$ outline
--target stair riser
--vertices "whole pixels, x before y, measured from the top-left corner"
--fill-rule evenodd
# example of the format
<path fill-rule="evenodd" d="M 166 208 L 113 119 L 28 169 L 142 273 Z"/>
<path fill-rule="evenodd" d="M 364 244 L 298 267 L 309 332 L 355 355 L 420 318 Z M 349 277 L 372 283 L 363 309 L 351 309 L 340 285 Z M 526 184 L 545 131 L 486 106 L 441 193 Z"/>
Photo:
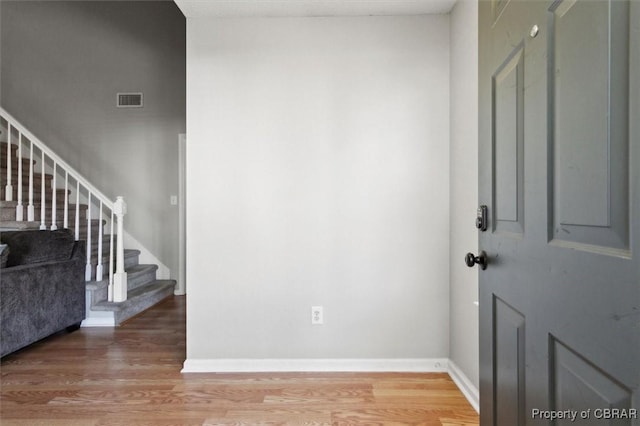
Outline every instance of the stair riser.
<path fill-rule="evenodd" d="M 106 233 L 110 231 L 105 225 L 105 234 L 103 237 L 102 246 L 103 252 L 105 252 L 109 250 L 111 243 L 111 235 Z M 98 241 L 96 240 L 91 242 L 93 243 L 92 244 L 93 250 L 97 252 L 97 245 Z M 117 247 L 117 235 L 113 235 L 113 245 Z"/>
<path fill-rule="evenodd" d="M 0 159 L 1 163 L 0 164 L 2 167 L 6 167 L 7 163 L 7 157 L 5 149 L 2 149 L 1 153 L 0 154 Z M 17 150 L 14 150 L 11 155 L 12 166 L 16 163 L 18 159 Z M 22 160 L 29 160 L 29 152 L 25 152 L 25 150 L 23 150 Z M 34 163 L 37 159 L 38 158 L 34 158 Z"/>
<path fill-rule="evenodd" d="M 31 179 L 33 179 L 34 191 L 40 189 L 42 180 L 42 170 L 40 166 L 36 164 L 33 167 L 33 177 L 30 173 L 30 163 L 28 159 L 22 159 L 22 166 L 21 174 L 22 178 L 22 185 L 25 190 L 28 191 L 29 183 Z M 19 173 L 17 161 L 11 167 L 11 182 L 13 186 L 18 186 L 18 181 Z M 7 173 L 6 160 L 0 160 L 0 176 L 3 185 L 6 185 L 7 177 Z M 49 189 L 52 187 L 53 176 L 48 169 L 45 169 L 44 179 L 46 188 Z M 64 178 L 58 175 L 57 182 L 58 187 L 64 186 Z M 73 185 L 72 181 L 69 185 Z"/>
<path fill-rule="evenodd" d="M 91 249 L 91 253 L 92 259 L 97 259 L 98 251 L 98 245 L 99 239 L 97 234 L 92 234 Z M 103 260 L 109 254 L 110 250 L 110 245 L 104 241 L 109 239 L 109 235 L 103 234 L 103 241 L 102 248 Z M 125 248 L 125 257 L 127 252 Z M 115 260 L 115 251 L 114 253 L 114 262 Z M 113 247 L 116 247 L 115 243 Z"/>
<path fill-rule="evenodd" d="M 81 240 L 86 240 L 87 232 L 87 227 L 86 220 L 80 221 L 79 231 L 79 235 Z M 91 227 L 92 246 L 94 246 L 94 239 L 97 240 L 98 236 L 99 228 L 97 223 L 93 223 Z M 58 217 L 56 221 L 56 225 L 57 229 L 64 229 L 63 218 Z M 45 220 L 46 229 L 50 229 L 52 224 L 51 220 L 48 216 Z M 75 234 L 75 229 L 74 224 L 70 219 L 69 224 L 69 229 L 74 236 Z M 36 223 L 35 227 L 39 229 L 40 223 L 39 225 L 40 220 L 31 223 Z M 25 219 L 26 222 L 26 216 Z"/>
<path fill-rule="evenodd" d="M 7 132 L 7 128 L 3 126 L 0 126 L 0 132 L 1 134 L 2 142 L 0 142 L 0 150 L 4 153 L 6 153 L 7 141 L 9 137 L 8 133 Z M 11 145 L 12 151 L 16 151 L 18 147 L 16 143 L 17 137 L 16 139 L 17 134 L 13 127 L 12 126 Z M 4 123 L 4 121 L 1 122 Z"/>
<path fill-rule="evenodd" d="M 97 220 L 93 220 L 91 227 L 91 236 L 92 240 L 91 245 L 94 246 L 94 240 L 98 241 L 98 234 L 99 228 Z M 87 226 L 86 221 L 81 221 L 79 229 L 79 239 L 82 240 L 87 241 Z M 75 235 L 75 230 L 72 224 L 70 224 L 71 227 L 69 228 L 72 234 Z M 63 229 L 61 220 L 57 222 L 58 229 Z M 51 226 L 50 220 L 45 223 L 48 230 Z M 107 237 L 103 237 L 103 239 Z"/>
<path fill-rule="evenodd" d="M 108 241 L 110 237 L 109 235 L 105 234 L 103 234 L 102 251 L 103 255 L 105 255 L 109 253 L 110 249 L 110 245 Z M 99 240 L 96 236 L 92 235 L 91 252 L 92 257 L 97 257 L 98 249 L 98 244 Z M 125 249 L 125 253 L 126 255 L 126 251 Z M 115 248 L 115 243 L 114 246 Z"/>
<path fill-rule="evenodd" d="M 15 194 L 17 194 L 18 189 L 22 188 L 23 199 L 27 199 L 29 192 L 29 176 L 27 175 L 23 177 L 20 187 L 17 176 L 12 176 L 11 184 L 13 188 Z M 41 193 L 42 189 L 42 181 L 40 177 L 36 178 L 34 176 L 33 185 L 33 191 L 34 195 Z M 53 188 L 52 183 L 52 179 L 48 178 L 45 178 L 45 193 L 47 194 L 47 198 L 49 198 Z M 4 187 L 7 183 L 6 174 L 0 171 L 0 176 L 2 176 L 0 185 Z M 64 188 L 60 188 L 61 184 L 57 183 L 58 190 L 63 190 Z M 64 181 L 62 186 L 64 187 Z"/>
<path fill-rule="evenodd" d="M 16 220 L 16 207 L 0 207 L 0 220 L 4 220 L 9 221 Z M 62 226 L 64 219 L 64 208 L 56 208 L 56 218 L 58 226 Z M 75 207 L 70 207 L 68 214 L 68 222 L 71 227 L 74 226 L 76 214 Z M 41 209 L 39 205 L 34 205 L 34 221 L 41 221 Z M 86 222 L 86 206 L 80 207 L 80 220 Z M 49 206 L 45 212 L 45 218 L 47 222 L 51 222 L 51 207 Z M 23 221 L 28 218 L 27 211 L 28 213 L 28 208 L 23 205 Z"/>
<path fill-rule="evenodd" d="M 172 296 L 174 292 L 173 288 L 168 288 L 161 291 L 153 293 L 142 302 L 135 309 L 129 310 L 121 310 L 115 312 L 115 323 L 119 325 L 132 317 L 156 304 L 168 297 Z"/>
<path fill-rule="evenodd" d="M 139 264 L 139 255 L 137 254 L 134 254 L 130 255 L 125 255 L 125 270 L 129 268 L 138 264 Z"/>
<path fill-rule="evenodd" d="M 91 230 L 91 234 L 92 244 L 93 246 L 93 239 L 97 240 L 98 238 L 98 233 L 99 229 L 97 225 L 92 225 Z M 82 240 L 87 241 L 87 238 L 86 225 L 84 229 L 82 227 L 80 228 L 79 239 Z M 76 232 L 73 229 L 72 230 L 72 232 Z"/>
<path fill-rule="evenodd" d="M 130 291 L 156 280 L 156 271 L 155 270 L 147 272 L 138 274 L 132 276 L 128 276 L 128 290 Z"/>
<path fill-rule="evenodd" d="M 15 161 L 18 157 L 18 147 L 17 143 L 18 138 L 16 137 L 12 140 L 11 149 L 11 159 Z M 6 146 L 6 142 L 2 141 L 4 142 L 0 142 L 0 158 L 6 165 L 7 153 Z M 22 149 L 22 159 L 28 159 L 31 155 L 31 150 L 28 144 L 23 144 Z M 42 157 L 42 152 L 37 148 L 33 150 L 33 161 L 41 161 Z M 47 154 L 47 159 L 51 158 Z"/>
<path fill-rule="evenodd" d="M 27 176 L 30 164 L 34 164 L 34 173 L 42 171 L 40 166 L 39 168 L 35 160 L 31 161 L 27 158 L 22 158 L 21 160 L 22 164 L 23 172 L 24 173 L 26 169 Z M 6 177 L 7 160 L 5 155 L 2 155 L 0 159 L 0 169 L 5 177 Z M 17 174 L 18 164 L 18 157 L 12 157 L 11 167 L 13 172 Z"/>
<path fill-rule="evenodd" d="M 38 188 L 34 188 L 33 195 L 33 202 L 39 204 L 42 198 L 41 195 L 41 187 L 36 187 Z M 63 189 L 57 189 L 56 194 L 57 202 L 64 203 L 65 195 L 66 191 Z M 47 204 L 51 204 L 52 191 L 50 187 L 49 189 L 45 191 L 45 200 Z M 28 204 L 29 198 L 28 188 L 22 192 L 22 198 L 23 204 Z M 0 200 L 6 200 L 5 184 L 0 185 Z M 14 201 L 18 199 L 18 186 L 14 184 L 12 193 Z M 70 194 L 70 191 L 67 192 Z"/>
<path fill-rule="evenodd" d="M 100 302 L 105 301 L 108 299 L 108 288 L 109 287 L 105 286 L 101 288 L 93 291 L 91 291 L 91 305 L 93 305 Z"/>
<path fill-rule="evenodd" d="M 139 260 L 139 256 L 136 254 L 126 254 L 124 259 L 125 263 L 125 270 L 129 268 L 138 264 Z M 103 279 L 108 279 L 109 263 L 109 257 L 108 252 L 105 256 L 104 254 L 102 259 L 103 269 Z M 91 279 L 94 280 L 96 279 L 97 267 L 97 254 L 92 253 L 91 260 L 92 268 L 92 272 Z M 115 268 L 115 263 L 116 259 L 114 254 L 114 270 Z"/>
<path fill-rule="evenodd" d="M 92 312 L 109 311 L 114 312 L 115 324 L 119 325 L 126 320 L 138 314 L 168 297 L 173 296 L 176 281 L 164 280 L 152 282 L 137 291 L 128 291 L 128 298 L 125 302 L 117 303 L 112 303 L 104 301 L 91 305 Z"/>
<path fill-rule="evenodd" d="M 33 177 L 34 181 L 40 182 L 42 174 L 40 167 L 36 166 L 33 170 Z M 12 183 L 15 184 L 19 175 L 18 171 L 17 164 L 14 164 L 11 171 Z M 22 168 L 22 180 L 28 182 L 30 177 L 30 171 L 28 165 Z M 6 163 L 0 163 L 0 175 L 4 181 L 6 181 L 7 175 Z M 45 181 L 49 182 L 53 180 L 53 176 L 45 170 Z M 60 180 L 64 183 L 64 179 L 58 178 Z"/>

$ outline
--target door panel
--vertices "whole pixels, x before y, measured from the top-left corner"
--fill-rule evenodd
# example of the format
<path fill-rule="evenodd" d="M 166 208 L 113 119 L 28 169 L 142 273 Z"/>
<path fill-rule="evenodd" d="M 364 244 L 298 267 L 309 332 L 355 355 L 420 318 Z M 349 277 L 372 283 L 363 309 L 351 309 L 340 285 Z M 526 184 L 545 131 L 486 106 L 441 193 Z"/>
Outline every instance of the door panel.
<path fill-rule="evenodd" d="M 480 234 L 480 249 L 488 253 L 488 269 L 480 271 L 480 381 L 481 425 L 506 425 L 550 424 L 548 419 L 532 416 L 535 410 L 591 410 L 592 417 L 571 424 L 640 425 L 640 418 L 595 418 L 593 410 L 640 409 L 640 140 L 640 28 L 640 1 L 610 0 L 506 1 L 480 1 L 479 18 L 479 204 L 487 204 L 492 227 Z M 569 424 L 563 419 L 554 424 Z"/>
<path fill-rule="evenodd" d="M 524 169 L 523 144 L 524 140 L 523 125 L 523 87 L 524 79 L 523 70 L 524 66 L 523 45 L 519 45 L 514 51 L 510 52 L 505 61 L 497 69 L 492 79 L 493 85 L 492 98 L 493 110 L 493 165 L 494 199 L 492 204 L 494 213 L 494 230 L 521 234 L 524 229 L 524 195 L 523 191 Z"/>
<path fill-rule="evenodd" d="M 515 425 L 523 423 L 525 410 L 525 365 L 526 361 L 525 350 L 525 320 L 524 316 L 495 296 L 493 309 L 494 317 L 493 344 L 494 362 L 493 366 L 496 386 L 495 393 L 496 404 L 495 409 L 495 414 L 498 424 L 510 424 Z"/>
<path fill-rule="evenodd" d="M 607 117 L 608 105 L 609 60 L 608 55 L 608 5 L 604 2 L 580 2 L 564 0 L 552 6 L 549 49 L 552 54 L 550 65 L 552 72 L 549 77 L 551 87 L 550 100 L 553 104 L 550 110 L 555 115 L 549 122 L 554 124 L 553 128 L 556 159 L 556 201 L 560 224 L 609 227 L 609 202 L 608 121 Z M 581 108 L 576 108 L 575 102 L 582 102 Z"/>
<path fill-rule="evenodd" d="M 561 245 L 578 249 L 594 250 L 613 255 L 629 255 L 629 195 L 628 191 L 629 115 L 629 2 L 584 1 L 565 0 L 554 3 L 549 9 L 549 104 L 548 113 L 550 152 L 556 160 L 553 166 L 553 197 L 554 218 L 550 238 Z"/>
<path fill-rule="evenodd" d="M 631 390 L 622 385 L 603 371 L 552 337 L 550 341 L 552 354 L 551 365 L 551 409 L 560 411 L 571 410 L 581 413 L 589 413 L 591 418 L 589 424 L 599 424 L 606 425 L 611 424 L 612 419 L 600 418 L 605 413 L 594 412 L 595 407 L 614 409 L 631 409 Z M 568 419 L 557 422 L 561 425 L 576 424 Z M 615 419 L 623 422 L 614 421 L 613 424 L 625 424 L 623 419 Z"/>

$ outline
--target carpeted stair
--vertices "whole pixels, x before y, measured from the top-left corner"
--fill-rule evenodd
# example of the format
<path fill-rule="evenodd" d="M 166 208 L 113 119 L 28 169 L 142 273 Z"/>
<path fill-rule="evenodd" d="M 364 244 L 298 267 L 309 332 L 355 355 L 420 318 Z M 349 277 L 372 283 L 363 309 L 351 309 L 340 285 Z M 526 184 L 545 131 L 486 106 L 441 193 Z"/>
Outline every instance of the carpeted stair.
<path fill-rule="evenodd" d="M 125 249 L 125 270 L 128 276 L 128 285 L 127 300 L 119 303 L 108 302 L 108 279 L 110 235 L 104 234 L 102 244 L 102 261 L 105 279 L 96 282 L 95 277 L 98 260 L 98 236 L 100 221 L 96 219 L 91 219 L 91 246 L 92 280 L 86 283 L 87 295 L 87 314 L 82 326 L 115 326 L 138 314 L 174 293 L 175 280 L 160 280 L 156 278 L 157 265 L 139 264 L 140 251 Z M 36 159 L 34 163 L 34 180 L 33 199 L 35 222 L 26 222 L 27 214 L 29 175 L 30 162 L 28 158 L 22 158 L 22 200 L 25 221 L 17 222 L 15 219 L 18 194 L 18 170 L 17 145 L 11 145 L 12 169 L 13 201 L 0 201 L 0 230 L 39 229 L 41 221 L 41 184 L 43 178 Z M 5 188 L 7 176 L 7 142 L 0 142 L 0 200 L 5 200 Z M 64 225 L 64 213 L 65 191 L 63 181 L 61 189 L 56 187 L 56 225 L 61 229 Z M 45 173 L 44 177 L 46 198 L 45 209 L 45 223 L 49 229 L 51 225 L 51 200 L 53 176 Z M 80 221 L 80 239 L 87 240 L 87 205 L 82 203 L 79 207 Z M 76 207 L 75 198 L 70 201 L 68 212 L 68 226 L 74 230 L 75 224 Z M 105 227 L 104 232 L 110 231 Z"/>

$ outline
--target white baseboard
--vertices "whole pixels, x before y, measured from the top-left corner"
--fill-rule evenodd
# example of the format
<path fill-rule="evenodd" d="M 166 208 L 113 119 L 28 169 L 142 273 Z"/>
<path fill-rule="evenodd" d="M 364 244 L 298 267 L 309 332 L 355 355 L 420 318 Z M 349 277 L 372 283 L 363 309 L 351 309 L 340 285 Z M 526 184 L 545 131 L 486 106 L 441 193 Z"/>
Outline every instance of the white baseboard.
<path fill-rule="evenodd" d="M 89 317 L 82 321 L 81 326 L 82 327 L 115 327 L 115 320 L 113 316 L 111 317 Z"/>
<path fill-rule="evenodd" d="M 277 372 L 447 372 L 448 361 L 445 357 L 441 359 L 187 359 L 184 364 L 182 372 L 187 373 L 214 372 L 224 373 Z"/>
<path fill-rule="evenodd" d="M 479 391 L 464 373 L 451 360 L 444 358 L 428 359 L 423 359 L 187 359 L 184 363 L 181 373 L 236 373 L 281 372 L 414 372 L 418 373 L 429 372 L 447 372 L 465 397 L 475 410 L 479 413 Z"/>
<path fill-rule="evenodd" d="M 479 413 L 480 409 L 479 404 L 479 391 L 470 380 L 453 361 L 449 360 L 448 363 L 448 373 L 454 382 L 474 409 Z"/>

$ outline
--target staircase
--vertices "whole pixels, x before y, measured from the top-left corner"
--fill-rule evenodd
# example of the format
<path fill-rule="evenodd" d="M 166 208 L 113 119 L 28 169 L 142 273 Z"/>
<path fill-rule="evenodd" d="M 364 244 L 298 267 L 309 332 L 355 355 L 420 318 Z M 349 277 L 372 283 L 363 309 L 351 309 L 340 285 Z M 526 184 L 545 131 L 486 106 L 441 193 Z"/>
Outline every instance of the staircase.
<path fill-rule="evenodd" d="M 141 253 L 137 250 L 125 249 L 125 269 L 128 275 L 128 283 L 127 300 L 123 302 L 109 302 L 107 298 L 108 292 L 108 279 L 87 282 L 87 318 L 82 326 L 102 326 L 117 325 L 138 314 L 166 298 L 174 294 L 175 280 L 160 280 L 156 278 L 157 265 L 149 264 L 140 264 L 138 258 Z M 93 256 L 97 256 L 97 244 L 92 244 Z M 102 262 L 109 262 L 104 258 Z"/>
<path fill-rule="evenodd" d="M 18 146 L 15 137 L 11 137 L 11 144 L 7 143 L 7 123 L 0 114 L 0 231 L 52 228 L 55 219 L 55 227 L 59 229 L 67 227 L 76 233 L 76 239 L 91 240 L 87 252 L 91 266 L 87 268 L 86 297 L 86 318 L 82 326 L 116 326 L 147 309 L 167 297 L 173 295 L 176 281 L 157 279 L 157 265 L 139 263 L 140 250 L 124 249 L 124 268 L 126 284 L 126 300 L 118 302 L 110 301 L 115 299 L 109 296 L 109 264 L 115 269 L 117 235 L 110 236 L 113 226 L 107 226 L 108 220 L 102 215 L 101 203 L 96 203 L 95 196 L 90 193 L 85 203 L 75 202 L 81 199 L 72 193 L 77 187 L 69 187 L 69 182 L 59 176 L 55 178 L 50 164 L 42 174 L 41 157 L 30 157 L 27 150 L 26 159 L 23 145 L 22 158 L 18 158 Z M 28 222 L 27 204 L 30 182 L 32 181 L 32 201 L 34 217 Z M 11 171 L 12 194 L 7 197 L 6 186 L 8 179 L 7 171 L 10 164 Z M 104 279 L 96 280 L 96 273 L 99 264 L 104 265 Z M 18 199 L 22 200 L 23 220 L 17 220 Z M 42 217 L 42 185 L 43 179 L 45 196 L 44 221 Z M 56 209 L 53 216 L 52 203 L 54 183 L 55 187 Z M 18 186 L 19 161 L 22 177 Z M 8 161 L 8 149 L 10 149 L 11 161 Z M 81 192 L 79 183 L 76 192 Z M 29 178 L 33 167 L 33 178 Z"/>

